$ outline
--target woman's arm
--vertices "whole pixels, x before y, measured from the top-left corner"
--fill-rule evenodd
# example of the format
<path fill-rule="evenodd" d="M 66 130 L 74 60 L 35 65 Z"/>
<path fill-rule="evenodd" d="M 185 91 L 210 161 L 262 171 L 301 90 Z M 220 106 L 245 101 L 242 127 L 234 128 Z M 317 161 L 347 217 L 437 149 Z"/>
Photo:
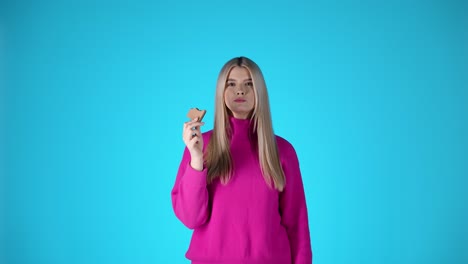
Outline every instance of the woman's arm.
<path fill-rule="evenodd" d="M 297 155 L 293 147 L 287 142 L 282 159 L 283 168 L 286 179 L 286 184 L 284 190 L 280 194 L 280 209 L 282 224 L 286 229 L 290 243 L 292 259 L 292 264 L 308 264 L 312 263 L 312 253 L 309 229 L 306 201 L 301 174 Z"/>
<path fill-rule="evenodd" d="M 193 169 L 190 164 L 191 158 L 190 152 L 185 148 L 181 162 L 178 171 L 175 183 L 171 193 L 173 209 L 176 215 L 181 222 L 189 228 L 193 229 L 204 224 L 208 217 L 208 204 L 209 198 L 206 181 L 207 171 L 205 167 L 200 171 Z"/>

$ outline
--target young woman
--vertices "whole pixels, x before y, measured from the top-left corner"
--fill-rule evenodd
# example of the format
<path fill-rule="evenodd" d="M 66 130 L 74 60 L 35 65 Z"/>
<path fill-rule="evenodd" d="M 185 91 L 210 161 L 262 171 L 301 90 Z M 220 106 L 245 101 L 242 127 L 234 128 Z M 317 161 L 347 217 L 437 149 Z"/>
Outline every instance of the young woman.
<path fill-rule="evenodd" d="M 253 264 L 260 263 L 295 264 L 312 263 L 312 253 L 305 195 L 297 155 L 292 145 L 284 139 L 274 135 L 266 86 L 261 70 L 253 61 L 245 57 L 230 59 L 222 68 L 218 78 L 215 103 L 214 129 L 201 134 L 200 127 L 205 123 L 194 120 L 185 123 L 183 127 L 183 140 L 186 146 L 171 195 L 174 212 L 180 221 L 189 228 L 194 230 L 186 256 L 193 264 L 212 263 L 238 263 Z"/>

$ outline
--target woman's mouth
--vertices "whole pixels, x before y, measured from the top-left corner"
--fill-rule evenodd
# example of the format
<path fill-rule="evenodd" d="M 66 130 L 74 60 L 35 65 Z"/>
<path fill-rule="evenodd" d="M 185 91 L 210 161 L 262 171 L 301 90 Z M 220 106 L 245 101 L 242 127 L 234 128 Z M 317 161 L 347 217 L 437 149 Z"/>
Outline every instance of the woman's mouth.
<path fill-rule="evenodd" d="M 234 102 L 240 103 L 245 102 L 247 101 L 244 99 L 235 99 Z"/>

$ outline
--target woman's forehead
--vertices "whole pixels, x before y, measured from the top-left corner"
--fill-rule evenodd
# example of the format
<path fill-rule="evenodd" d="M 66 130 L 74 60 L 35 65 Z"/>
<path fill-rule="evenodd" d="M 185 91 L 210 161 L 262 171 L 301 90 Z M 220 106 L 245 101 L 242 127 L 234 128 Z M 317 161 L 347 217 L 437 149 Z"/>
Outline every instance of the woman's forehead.
<path fill-rule="evenodd" d="M 247 68 L 243 67 L 236 67 L 232 68 L 228 76 L 228 79 L 242 80 L 249 79 L 251 78 L 250 73 Z"/>

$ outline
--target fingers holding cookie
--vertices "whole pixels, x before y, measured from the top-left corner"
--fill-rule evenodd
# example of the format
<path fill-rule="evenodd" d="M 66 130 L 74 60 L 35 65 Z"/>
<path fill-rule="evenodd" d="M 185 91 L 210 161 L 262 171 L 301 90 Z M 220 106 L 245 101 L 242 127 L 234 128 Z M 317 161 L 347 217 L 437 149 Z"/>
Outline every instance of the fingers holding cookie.
<path fill-rule="evenodd" d="M 203 139 L 201 134 L 198 130 L 198 132 L 194 132 L 188 136 L 185 142 L 187 146 L 187 147 L 192 154 L 201 154 L 201 153 L 203 146 Z"/>
<path fill-rule="evenodd" d="M 197 154 L 197 155 L 201 154 L 203 147 L 203 140 L 200 128 L 205 123 L 203 122 L 199 122 L 198 119 L 195 119 L 184 123 L 183 130 L 183 140 L 189 150 L 192 154 Z"/>
<path fill-rule="evenodd" d="M 193 130 L 199 130 L 199 127 L 205 124 L 203 123 L 205 122 L 199 122 L 197 119 L 199 118 L 192 120 L 191 120 L 187 122 L 184 123 L 184 130 L 188 128 L 188 129 Z"/>

